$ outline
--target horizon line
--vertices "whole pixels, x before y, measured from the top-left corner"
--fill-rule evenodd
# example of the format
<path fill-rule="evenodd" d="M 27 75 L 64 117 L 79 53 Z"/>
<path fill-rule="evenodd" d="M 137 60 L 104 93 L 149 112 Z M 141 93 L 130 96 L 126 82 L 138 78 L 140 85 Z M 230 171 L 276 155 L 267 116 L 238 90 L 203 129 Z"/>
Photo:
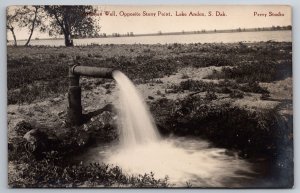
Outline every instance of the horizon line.
<path fill-rule="evenodd" d="M 155 33 L 145 33 L 135 34 L 132 32 L 127 32 L 127 34 L 111 33 L 110 35 L 106 35 L 106 33 L 99 33 L 99 36 L 81 37 L 75 37 L 72 39 L 76 39 L 97 38 L 108 38 L 129 37 L 134 37 L 151 36 L 172 35 L 185 35 L 202 34 L 223 33 L 230 33 L 247 32 L 251 32 L 272 31 L 292 30 L 292 25 L 287 25 L 283 26 L 279 26 L 263 27 L 241 28 L 222 29 L 204 30 L 206 29 L 187 31 L 183 30 L 179 32 L 165 32 L 159 31 Z M 52 37 L 46 38 L 39 38 L 37 37 L 31 40 L 51 40 L 55 39 L 57 40 L 64 39 L 64 37 L 55 38 L 57 37 L 50 38 Z M 20 39 L 16 41 L 27 41 L 27 39 Z M 8 41 L 15 41 L 12 39 L 8 39 Z"/>

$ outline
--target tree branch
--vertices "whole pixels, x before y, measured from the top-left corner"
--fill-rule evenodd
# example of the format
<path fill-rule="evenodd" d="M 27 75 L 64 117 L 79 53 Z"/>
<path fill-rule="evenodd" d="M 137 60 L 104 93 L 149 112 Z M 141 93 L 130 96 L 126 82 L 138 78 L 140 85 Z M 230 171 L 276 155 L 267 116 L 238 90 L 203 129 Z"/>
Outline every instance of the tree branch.
<path fill-rule="evenodd" d="M 58 24 L 59 24 L 65 34 L 66 32 L 66 31 L 62 22 L 60 21 L 56 12 L 53 12 L 53 14 L 55 18 L 56 19 Z"/>
<path fill-rule="evenodd" d="M 30 35 L 25 45 L 25 46 L 29 46 L 28 45 L 30 41 L 34 30 L 35 24 L 37 18 L 37 14 L 39 7 L 35 7 L 36 11 L 35 9 L 35 14 L 34 19 L 32 23 L 32 27 L 30 33 Z"/>

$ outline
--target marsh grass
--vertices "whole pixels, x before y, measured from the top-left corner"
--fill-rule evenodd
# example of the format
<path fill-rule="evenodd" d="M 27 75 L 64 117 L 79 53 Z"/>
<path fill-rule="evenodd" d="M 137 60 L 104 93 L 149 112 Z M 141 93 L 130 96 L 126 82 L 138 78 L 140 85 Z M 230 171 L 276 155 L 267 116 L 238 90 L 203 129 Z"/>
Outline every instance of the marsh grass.
<path fill-rule="evenodd" d="M 71 62 L 91 66 L 110 67 L 122 70 L 130 78 L 145 83 L 155 79 L 174 74 L 181 68 L 186 67 L 193 67 L 198 68 L 212 66 L 223 66 L 223 70 L 220 72 L 215 71 L 209 78 L 218 79 L 226 78 L 235 80 L 242 83 L 249 83 L 259 81 L 272 82 L 276 73 L 276 65 L 280 59 L 286 61 L 287 65 L 291 64 L 291 55 L 287 54 L 292 50 L 291 44 L 282 42 L 278 43 L 274 42 L 260 42 L 262 43 L 247 44 L 243 43 L 237 44 L 198 44 L 144 45 L 93 45 L 82 47 L 78 46 L 73 48 L 41 46 L 23 47 L 16 47 L 8 46 L 8 98 L 8 103 L 11 104 L 30 102 L 36 99 L 48 97 L 65 92 L 67 85 L 68 63 Z M 12 90 L 22 89 L 27 92 L 31 92 L 26 86 L 38 87 L 34 85 L 40 81 L 45 81 L 44 88 L 48 93 L 33 90 L 28 98 L 22 96 Z M 51 82 L 59 81 L 59 90 Z"/>
<path fill-rule="evenodd" d="M 167 88 L 172 89 L 173 93 L 188 91 L 195 92 L 200 92 L 219 93 L 230 94 L 231 99 L 232 98 L 243 98 L 243 92 L 259 93 L 263 94 L 264 93 L 268 94 L 269 92 L 266 88 L 262 87 L 256 82 L 249 83 L 243 84 L 236 83 L 234 80 L 225 80 L 221 81 L 218 83 L 209 82 L 200 80 L 195 80 L 189 79 L 181 82 L 177 85 L 171 85 Z"/>
<path fill-rule="evenodd" d="M 8 104 L 17 104 L 30 103 L 36 100 L 40 100 L 46 98 L 50 96 L 54 97 L 58 95 L 59 93 L 63 93 L 67 92 L 67 80 L 61 80 L 53 79 L 52 81 L 46 82 L 41 82 L 33 84 L 27 85 L 22 85 L 20 88 L 8 91 Z"/>
<path fill-rule="evenodd" d="M 95 187 L 112 187 L 151 188 L 165 188 L 170 186 L 168 181 L 168 177 L 161 179 L 156 179 L 154 173 L 132 176 L 125 174 L 120 167 L 103 164 L 96 163 L 92 163 L 88 165 L 83 165 L 79 164 L 75 165 L 61 165 L 56 162 L 52 161 L 48 159 L 43 160 L 39 161 L 32 160 L 35 163 L 26 165 L 23 171 L 22 180 L 18 181 L 13 181 L 9 182 L 12 187 L 17 188 L 23 187 L 30 188 L 48 188 L 52 187 L 59 188 L 86 187 L 90 188 Z"/>
<path fill-rule="evenodd" d="M 29 188 L 47 188 L 51 187 L 60 188 L 85 187 L 137 187 L 152 187 L 161 188 L 170 187 L 171 185 L 168 181 L 167 175 L 164 179 L 156 179 L 154 173 L 135 175 L 129 175 L 123 172 L 120 167 L 101 163 L 91 163 L 87 165 L 79 164 L 73 164 L 65 160 L 62 154 L 56 151 L 48 152 L 42 160 L 37 160 L 30 154 L 26 148 L 26 144 L 24 141 L 23 153 L 18 156 L 18 160 L 10 160 L 16 162 L 20 162 L 23 158 L 29 164 L 22 165 L 22 172 L 19 177 L 9 180 L 9 187 L 20 188 L 24 187 Z"/>
<path fill-rule="evenodd" d="M 279 115 L 277 109 L 264 109 L 253 111 L 240 107 L 230 105 L 230 103 L 215 103 L 209 99 L 196 95 L 192 95 L 179 100 L 160 99 L 151 103 L 151 109 L 157 121 L 158 127 L 162 133 L 166 135 L 173 134 L 177 136 L 189 136 L 205 138 L 211 141 L 216 145 L 222 147 L 239 150 L 241 156 L 246 157 L 261 155 L 269 157 L 276 157 L 280 147 L 290 147 L 290 141 L 286 138 L 293 132 L 280 124 L 278 120 Z"/>
<path fill-rule="evenodd" d="M 248 83 L 250 84 L 256 82 L 271 82 L 280 79 L 279 76 L 282 70 L 280 70 L 284 65 L 286 69 L 287 69 L 291 68 L 292 64 L 291 60 L 283 61 L 268 60 L 262 59 L 264 60 L 251 61 L 232 67 L 223 67 L 221 71 L 215 71 L 210 75 L 209 75 L 205 78 L 210 79 L 230 79 L 235 80 L 240 83 Z"/>

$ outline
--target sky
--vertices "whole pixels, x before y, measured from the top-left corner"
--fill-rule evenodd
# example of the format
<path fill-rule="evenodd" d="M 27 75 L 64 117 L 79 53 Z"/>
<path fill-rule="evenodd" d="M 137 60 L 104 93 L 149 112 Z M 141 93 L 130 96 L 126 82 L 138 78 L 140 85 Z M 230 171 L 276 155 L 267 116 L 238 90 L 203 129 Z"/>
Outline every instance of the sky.
<path fill-rule="evenodd" d="M 212 5 L 159 5 L 147 6 L 143 5 L 135 6 L 123 5 L 125 6 L 106 5 L 95 6 L 98 11 L 93 17 L 98 20 L 96 23 L 102 27 L 100 33 L 105 33 L 109 35 L 113 33 L 125 34 L 129 32 L 136 34 L 166 32 L 173 32 L 206 30 L 246 28 L 280 26 L 292 25 L 292 21 L 291 17 L 292 13 L 291 7 L 287 6 L 271 5 L 262 5 L 258 6 L 248 5 L 240 6 L 242 5 L 224 5 L 220 6 Z M 16 32 L 17 39 L 26 39 L 28 36 L 28 32 L 23 29 L 18 29 Z M 49 38 L 48 34 L 43 34 L 37 31 L 35 31 L 32 38 Z M 193 16 L 189 13 L 199 13 L 200 16 Z M 8 32 L 8 39 L 11 40 L 12 36 L 10 32 Z"/>

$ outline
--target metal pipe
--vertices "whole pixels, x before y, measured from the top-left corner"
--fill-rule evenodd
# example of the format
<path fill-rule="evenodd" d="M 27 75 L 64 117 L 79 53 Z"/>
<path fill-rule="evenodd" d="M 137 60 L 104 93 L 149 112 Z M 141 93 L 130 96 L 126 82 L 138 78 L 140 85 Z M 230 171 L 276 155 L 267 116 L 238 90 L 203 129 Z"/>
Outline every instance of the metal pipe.
<path fill-rule="evenodd" d="M 115 69 L 109 68 L 104 68 L 94 67 L 82 66 L 74 65 L 72 69 L 72 73 L 75 75 L 82 76 L 86 76 L 100 78 L 106 78 L 113 79 L 112 74 L 114 70 Z"/>
<path fill-rule="evenodd" d="M 81 100 L 81 88 L 79 84 L 79 80 L 80 76 L 85 76 L 101 78 L 108 78 L 113 79 L 112 75 L 114 70 L 111 68 L 105 68 L 93 67 L 74 65 L 74 64 L 70 62 L 69 65 L 69 82 L 68 99 L 67 120 L 68 123 L 72 126 L 81 125 L 83 122 L 83 118 Z"/>

